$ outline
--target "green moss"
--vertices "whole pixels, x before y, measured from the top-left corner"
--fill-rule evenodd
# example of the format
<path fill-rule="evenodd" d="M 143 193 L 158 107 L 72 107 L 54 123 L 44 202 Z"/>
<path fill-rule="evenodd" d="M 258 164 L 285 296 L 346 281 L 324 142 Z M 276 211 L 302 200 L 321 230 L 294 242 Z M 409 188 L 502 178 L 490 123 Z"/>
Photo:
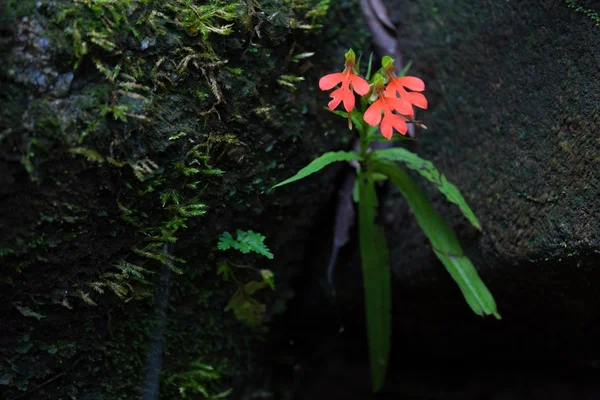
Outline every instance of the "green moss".
<path fill-rule="evenodd" d="M 462 192 L 471 192 L 469 201 L 483 218 L 484 234 L 477 242 L 483 258 L 497 256 L 508 265 L 517 257 L 525 262 L 561 252 L 560 243 L 569 236 L 582 250 L 596 246 L 595 235 L 597 229 L 584 222 L 599 210 L 593 198 L 597 191 L 584 189 L 597 179 L 597 169 L 588 167 L 597 163 L 598 143 L 593 133 L 598 129 L 594 104 L 598 103 L 597 61 L 585 46 L 597 37 L 597 28 L 567 6 L 547 7 L 542 4 L 525 12 L 514 4 L 486 1 L 478 5 L 476 10 L 453 6 L 450 2 L 427 2 L 404 9 L 404 17 L 415 21 L 411 26 L 400 30 L 399 35 L 419 39 L 404 49 L 407 59 L 414 59 L 415 74 L 428 82 L 427 95 L 431 106 L 426 113 L 433 127 L 416 144 L 419 153 L 439 159 L 448 176 L 453 176 Z M 434 5 L 439 8 L 438 18 L 445 27 L 464 27 L 459 36 L 449 29 L 438 29 L 425 17 L 428 7 Z M 569 32 L 567 36 L 547 35 L 542 27 L 546 20 L 560 21 L 555 30 Z M 510 82 L 504 72 L 520 70 L 519 83 Z M 583 0 L 569 3 L 593 9 L 592 2 Z M 550 80 L 559 82 L 552 91 L 543 83 Z M 556 60 L 552 48 L 561 48 L 563 56 Z M 444 64 L 432 66 L 431 60 L 444 59 Z M 539 183 L 533 189 L 524 183 L 532 181 Z M 509 28 L 498 21 L 511 19 Z M 519 96 L 524 93 L 530 96 L 526 102 Z M 532 50 L 521 53 L 523 44 Z M 541 88 L 535 93 L 524 88 Z M 533 59 L 536 69 L 529 68 Z"/>
<path fill-rule="evenodd" d="M 85 2 L 57 1 L 56 7 L 24 0 L 13 13 L 10 26 L 27 31 L 24 49 L 45 38 L 52 42 L 32 64 L 41 71 L 49 70 L 44 86 L 20 72 L 29 55 L 7 59 L 6 88 L 0 96 L 6 106 L 0 112 L 9 129 L 1 132 L 2 145 L 14 150 L 20 164 L 9 171 L 19 184 L 19 191 L 6 205 L 14 208 L 27 204 L 28 212 L 6 222 L 15 228 L 0 240 L 2 262 L 9 266 L 0 283 L 14 300 L 45 316 L 40 321 L 17 314 L 10 332 L 30 332 L 28 342 L 7 332 L 8 343 L 0 352 L 8 362 L 0 367 L 0 373 L 13 370 L 8 392 L 12 397 L 57 376 L 69 375 L 69 384 L 44 386 L 34 393 L 39 398 L 82 398 L 86 395 L 109 399 L 132 398 L 139 393 L 154 314 L 152 291 L 165 264 L 177 273 L 172 278 L 165 348 L 165 375 L 184 373 L 196 361 L 219 367 L 221 377 L 212 389 L 226 390 L 235 376 L 248 376 L 247 363 L 256 360 L 254 350 L 267 326 L 249 329 L 224 310 L 237 287 L 218 278 L 212 252 L 221 231 L 233 228 L 251 229 L 256 217 L 268 210 L 273 219 L 266 228 L 275 238 L 284 212 L 297 212 L 298 200 L 273 197 L 268 188 L 281 178 L 283 164 L 303 163 L 338 139 L 317 134 L 319 128 L 330 125 L 315 102 L 316 65 L 327 61 L 326 72 L 338 66 L 347 46 L 362 47 L 364 31 L 330 32 L 325 47 L 314 49 L 310 32 L 316 32 L 329 2 L 323 1 L 250 2 L 226 1 L 93 1 Z M 300 189 L 307 199 L 303 207 L 325 190 L 314 185 Z M 164 398 L 177 398 L 176 385 L 163 385 Z M 63 75 L 74 73 L 65 90 L 55 90 Z M 292 260 L 303 250 L 288 247 L 286 252 Z M 5 302 L 5 313 L 16 313 L 12 302 Z M 316 57 L 296 57 L 318 49 Z M 286 266 L 285 254 L 277 261 Z"/>
<path fill-rule="evenodd" d="M 578 1 L 574 0 L 565 0 L 565 3 L 568 7 L 573 9 L 577 12 L 585 14 L 588 17 L 596 24 L 596 26 L 600 27 L 600 16 L 597 11 L 592 10 L 592 9 L 581 6 Z"/>

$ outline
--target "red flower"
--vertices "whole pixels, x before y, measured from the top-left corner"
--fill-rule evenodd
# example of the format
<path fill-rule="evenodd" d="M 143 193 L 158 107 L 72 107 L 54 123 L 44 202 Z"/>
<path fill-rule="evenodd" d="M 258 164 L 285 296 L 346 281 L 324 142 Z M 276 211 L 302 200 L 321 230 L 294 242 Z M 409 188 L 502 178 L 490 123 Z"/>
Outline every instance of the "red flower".
<path fill-rule="evenodd" d="M 319 86 L 321 90 L 329 90 L 341 83 L 341 87 L 331 93 L 330 97 L 332 98 L 328 105 L 332 111 L 343 101 L 344 107 L 347 112 L 351 112 L 355 104 L 355 97 L 353 91 L 362 96 L 368 93 L 370 89 L 369 83 L 364 79 L 354 73 L 353 70 L 355 59 L 354 51 L 350 50 L 346 55 L 345 67 L 344 72 L 329 74 L 321 78 L 319 82 Z"/>
<path fill-rule="evenodd" d="M 380 128 L 381 132 L 384 137 L 389 140 L 393 134 L 393 128 L 405 136 L 408 128 L 405 119 L 400 115 L 394 114 L 393 111 L 396 111 L 401 114 L 409 117 L 413 117 L 413 110 L 411 104 L 407 101 L 401 98 L 396 97 L 390 92 L 382 90 L 379 93 L 379 98 L 373 103 L 369 107 L 364 114 L 364 121 L 371 126 L 377 126 L 381 121 Z"/>
<path fill-rule="evenodd" d="M 388 75 L 390 79 L 386 89 L 387 96 L 395 96 L 397 92 L 400 97 L 406 100 L 410 103 L 422 109 L 427 109 L 428 103 L 424 95 L 420 93 L 415 93 L 425 90 L 425 83 L 420 79 L 412 76 L 394 77 L 390 71 Z M 404 88 L 407 88 L 417 92 L 409 92 Z"/>

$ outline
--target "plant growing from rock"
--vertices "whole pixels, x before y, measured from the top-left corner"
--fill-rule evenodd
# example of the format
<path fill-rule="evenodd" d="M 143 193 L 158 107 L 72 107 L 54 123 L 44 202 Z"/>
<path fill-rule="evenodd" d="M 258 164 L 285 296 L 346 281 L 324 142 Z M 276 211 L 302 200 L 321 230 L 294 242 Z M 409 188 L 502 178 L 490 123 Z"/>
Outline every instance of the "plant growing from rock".
<path fill-rule="evenodd" d="M 422 190 L 410 176 L 395 163 L 401 162 L 428 180 L 451 202 L 457 205 L 463 214 L 474 227 L 481 231 L 481 225 L 457 188 L 440 173 L 432 163 L 401 147 L 374 150 L 372 146 L 375 142 L 403 139 L 408 130 L 408 123 L 425 129 L 421 122 L 414 119 L 413 106 L 427 109 L 427 100 L 421 92 L 426 88 L 424 82 L 418 78 L 404 75 L 405 71 L 396 74 L 394 60 L 388 56 L 383 57 L 380 69 L 371 75 L 371 59 L 365 77 L 361 77 L 356 65 L 355 54 L 351 48 L 345 55 L 345 66 L 344 71 L 323 76 L 319 82 L 320 90 L 329 90 L 339 85 L 332 93 L 328 108 L 334 113 L 347 119 L 350 130 L 355 128 L 361 138 L 359 151 L 341 151 L 325 153 L 314 160 L 292 177 L 274 186 L 279 187 L 302 179 L 335 162 L 351 162 L 356 168 L 357 178 L 355 184 L 358 202 L 360 251 L 362 264 L 370 366 L 373 392 L 379 391 L 383 386 L 389 358 L 391 339 L 391 288 L 388 250 L 383 225 L 377 222 L 378 200 L 375 188 L 376 182 L 389 179 L 398 189 L 410 206 L 419 224 L 431 243 L 434 252 L 457 284 L 471 309 L 478 315 L 492 315 L 500 319 L 493 296 L 482 281 L 469 258 L 465 255 L 453 231 L 433 208 Z M 360 107 L 356 107 L 355 93 L 360 96 Z M 345 111 L 335 110 L 342 103 Z M 404 136 L 393 135 L 395 130 Z"/>
<path fill-rule="evenodd" d="M 266 269 L 258 270 L 252 266 L 238 265 L 233 265 L 226 261 L 221 261 L 217 270 L 217 274 L 221 276 L 224 281 L 232 280 L 237 284 L 237 289 L 230 299 L 224 311 L 233 311 L 236 318 L 250 326 L 259 326 L 262 322 L 266 306 L 258 301 L 253 295 L 258 291 L 268 287 L 275 291 L 275 283 L 273 271 Z M 245 254 L 252 252 L 256 253 L 270 259 L 274 257 L 267 246 L 264 244 L 265 236 L 250 230 L 244 231 L 237 229 L 235 239 L 227 230 L 219 237 L 218 249 L 222 251 L 233 249 Z M 251 269 L 257 273 L 262 277 L 260 281 L 253 280 L 246 283 L 240 282 L 235 273 L 235 269 Z"/>

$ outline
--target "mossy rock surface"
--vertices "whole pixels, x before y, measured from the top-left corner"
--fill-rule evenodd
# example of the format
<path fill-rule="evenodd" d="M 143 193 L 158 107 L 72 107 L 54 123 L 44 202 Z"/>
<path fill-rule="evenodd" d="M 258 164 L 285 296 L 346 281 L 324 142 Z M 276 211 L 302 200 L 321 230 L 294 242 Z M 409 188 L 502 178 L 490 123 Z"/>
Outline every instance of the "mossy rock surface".
<path fill-rule="evenodd" d="M 391 256 L 398 279 L 397 325 L 398 339 L 416 336 L 431 344 L 431 356 L 478 357 L 483 350 L 492 358 L 565 358 L 584 363 L 595 356 L 586 353 L 600 329 L 598 325 L 597 290 L 593 284 L 600 276 L 596 261 L 600 250 L 600 180 L 598 131 L 600 127 L 600 87 L 599 62 L 600 30 L 591 18 L 560 1 L 516 2 L 485 1 L 466 4 L 442 1 L 426 1 L 408 5 L 390 0 L 386 3 L 392 14 L 403 21 L 397 33 L 407 60 L 414 61 L 410 74 L 424 79 L 430 108 L 417 114 L 428 127 L 409 148 L 422 157 L 430 160 L 459 188 L 484 227 L 481 234 L 471 227 L 457 208 L 447 203 L 425 180 L 416 177 L 428 193 L 438 211 L 452 224 L 466 251 L 495 296 L 503 321 L 483 321 L 471 314 L 454 282 L 435 258 L 428 243 L 398 194 L 391 197 L 386 209 L 390 232 Z M 402 304 L 420 304 L 415 310 L 404 314 Z M 594 9 L 593 2 L 579 2 Z"/>
<path fill-rule="evenodd" d="M 154 287 L 170 288 L 165 335 L 161 398 L 178 398 L 177 387 L 163 384 L 171 374 L 185 372 L 190 362 L 199 360 L 216 368 L 223 378 L 206 384 L 209 391 L 248 387 L 247 377 L 261 369 L 260 356 L 271 316 L 285 310 L 286 299 L 293 295 L 288 281 L 302 272 L 307 242 L 317 214 L 333 193 L 335 167 L 296 185 L 271 191 L 269 187 L 288 177 L 322 152 L 348 147 L 349 137 L 337 134 L 346 125 L 322 109 L 328 97 L 317 89 L 317 77 L 341 67 L 348 46 L 363 46 L 364 30 L 352 28 L 358 9 L 355 3 L 331 7 L 336 17 L 327 22 L 326 2 L 129 1 L 91 2 L 8 1 L 3 3 L 0 134 L 0 215 L 2 276 L 0 397 L 10 399 L 25 395 L 43 399 L 131 399 L 141 394 L 150 336 L 156 331 Z M 257 295 L 267 307 L 264 324 L 250 329 L 224 309 L 237 287 L 216 274 L 219 263 L 273 269 L 278 290 Z M 263 233 L 275 260 L 216 250 L 219 234 L 240 229 Z M 252 271 L 238 276 L 243 282 L 258 279 Z M 305 52 L 316 52 L 313 57 L 294 57 Z M 141 268 L 138 277 L 127 265 Z M 331 27 L 324 31 L 315 26 L 320 23 Z M 170 273 L 169 283 L 160 283 Z"/>
<path fill-rule="evenodd" d="M 357 234 L 341 253 L 336 269 L 337 307 L 309 282 L 295 305 L 296 316 L 286 321 L 289 332 L 301 332 L 294 337 L 295 361 L 299 366 L 297 386 L 303 389 L 298 398 L 309 399 L 318 391 L 322 397 L 356 399 L 387 398 L 470 399 L 513 398 L 517 399 L 592 398 L 598 394 L 597 370 L 600 354 L 597 339 L 600 332 L 598 300 L 600 229 L 599 109 L 600 101 L 600 29 L 588 14 L 570 6 L 570 2 L 600 12 L 595 1 L 422 1 L 414 2 L 386 0 L 391 19 L 398 22 L 397 36 L 404 61 L 413 61 L 408 74 L 424 79 L 429 107 L 416 113 L 429 129 L 417 129 L 417 142 L 404 142 L 409 149 L 432 162 L 459 189 L 484 227 L 481 234 L 421 176 L 413 174 L 443 218 L 454 228 L 463 248 L 494 295 L 502 321 L 473 315 L 455 283 L 438 260 L 404 200 L 393 189 L 383 196 L 381 221 L 385 221 L 393 273 L 392 350 L 386 383 L 381 394 L 371 394 Z"/>

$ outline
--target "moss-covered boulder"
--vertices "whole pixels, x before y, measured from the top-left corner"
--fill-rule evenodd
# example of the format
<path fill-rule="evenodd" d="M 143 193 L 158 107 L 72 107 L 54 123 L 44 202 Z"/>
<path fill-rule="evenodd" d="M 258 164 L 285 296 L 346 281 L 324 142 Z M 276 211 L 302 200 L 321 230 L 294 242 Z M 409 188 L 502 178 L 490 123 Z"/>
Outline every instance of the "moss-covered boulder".
<path fill-rule="evenodd" d="M 409 212 L 401 212 L 403 202 L 398 196 L 387 209 L 395 271 L 404 281 L 398 285 L 398 332 L 414 335 L 431 344 L 431 354 L 480 357 L 483 347 L 490 357 L 566 357 L 581 363 L 598 356 L 588 353 L 600 328 L 598 322 L 597 291 L 593 283 L 600 278 L 596 260 L 600 251 L 600 180 L 598 131 L 600 127 L 600 52 L 600 30 L 594 17 L 600 10 L 594 2 L 544 1 L 523 3 L 486 1 L 466 4 L 441 1 L 426 1 L 408 5 L 390 0 L 386 5 L 402 23 L 397 34 L 407 60 L 413 60 L 413 74 L 426 80 L 429 109 L 418 114 L 428 127 L 410 147 L 421 156 L 431 160 L 460 189 L 484 227 L 481 235 L 474 231 L 456 209 L 432 190 L 428 192 L 436 207 L 455 228 L 468 253 L 495 296 L 503 321 L 482 321 L 471 315 L 456 286 L 437 260 Z M 416 302 L 420 307 L 406 314 L 401 307 Z"/>
<path fill-rule="evenodd" d="M 163 398 L 178 398 L 179 387 L 187 387 L 188 397 L 248 386 L 245 378 L 261 369 L 259 359 L 270 316 L 282 312 L 290 295 L 289 279 L 302 271 L 306 244 L 315 216 L 332 194 L 334 169 L 293 187 L 271 191 L 271 187 L 326 150 L 347 146 L 348 141 L 337 134 L 322 106 L 327 98 L 315 89 L 318 76 L 340 64 L 347 46 L 361 46 L 365 32 L 332 20 L 327 42 L 316 42 L 330 2 L 209 0 L 27 1 L 2 2 L 0 149 L 0 256 L 1 260 L 0 389 L 1 398 L 80 399 L 131 399 L 143 392 L 146 367 L 162 362 Z M 250 300 L 263 323 L 251 328 L 224 309 L 241 285 L 259 279 L 258 268 L 274 270 L 277 292 L 263 289 Z M 219 251 L 216 244 L 223 231 L 259 231 L 275 257 L 272 261 L 258 255 Z M 220 265 L 236 270 L 235 281 L 216 274 Z M 335 14 L 349 14 L 335 5 Z"/>
<path fill-rule="evenodd" d="M 592 398 L 599 393 L 596 377 L 600 352 L 596 339 L 600 333 L 598 295 L 600 240 L 600 145 L 598 133 L 600 129 L 600 46 L 599 7 L 595 1 L 389 1 L 384 1 L 398 27 L 397 37 L 405 62 L 413 61 L 409 74 L 424 79 L 429 107 L 416 113 L 429 129 L 417 131 L 416 142 L 401 142 L 422 157 L 431 160 L 461 192 L 483 225 L 481 234 L 421 176 L 414 174 L 441 215 L 452 225 L 464 249 L 495 296 L 502 321 L 474 316 L 453 280 L 435 256 L 402 196 L 392 189 L 383 197 L 380 220 L 385 221 L 393 273 L 393 318 L 391 363 L 382 393 L 376 396 L 371 393 L 362 301 L 362 276 L 356 235 L 342 252 L 336 270 L 337 295 L 335 308 L 308 279 L 303 294 L 297 298 L 294 316 L 285 321 L 294 339 L 294 346 L 280 347 L 296 353 L 298 398 L 311 399 L 317 393 L 324 398 L 366 399 L 373 398 L 485 399 L 498 398 Z M 325 258 L 319 268 L 326 268 Z"/>

